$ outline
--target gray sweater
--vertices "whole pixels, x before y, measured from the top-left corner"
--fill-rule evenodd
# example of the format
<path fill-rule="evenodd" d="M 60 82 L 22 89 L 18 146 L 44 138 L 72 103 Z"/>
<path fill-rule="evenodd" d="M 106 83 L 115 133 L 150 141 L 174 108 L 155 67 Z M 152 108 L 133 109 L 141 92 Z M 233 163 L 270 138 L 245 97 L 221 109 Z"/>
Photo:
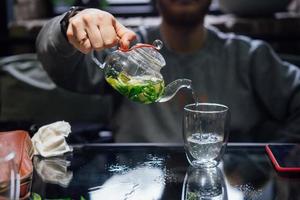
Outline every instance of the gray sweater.
<path fill-rule="evenodd" d="M 181 78 L 192 79 L 193 87 L 201 102 L 211 102 L 225 104 L 231 109 L 231 129 L 228 141 L 253 142 L 280 141 L 300 141 L 300 70 L 295 66 L 281 60 L 265 42 L 238 35 L 222 33 L 211 27 L 206 27 L 208 32 L 204 47 L 191 54 L 179 54 L 165 47 L 160 51 L 166 60 L 166 65 L 161 71 L 166 83 Z M 114 106 L 113 116 L 108 115 L 117 142 L 182 142 L 182 123 L 183 105 L 193 102 L 191 90 L 182 90 L 169 102 L 146 105 L 133 102 L 119 95 L 105 82 L 102 72 L 91 60 L 91 54 L 84 55 L 70 45 L 61 33 L 59 23 L 61 16 L 53 19 L 44 26 L 37 39 L 37 46 L 38 56 L 45 69 L 56 84 L 64 88 L 78 92 L 112 96 L 111 105 L 98 105 L 103 107 L 108 106 Z M 138 33 L 143 42 L 151 43 L 156 39 L 162 39 L 158 27 L 141 29 Z M 99 59 L 103 58 L 106 52 L 98 52 Z"/>

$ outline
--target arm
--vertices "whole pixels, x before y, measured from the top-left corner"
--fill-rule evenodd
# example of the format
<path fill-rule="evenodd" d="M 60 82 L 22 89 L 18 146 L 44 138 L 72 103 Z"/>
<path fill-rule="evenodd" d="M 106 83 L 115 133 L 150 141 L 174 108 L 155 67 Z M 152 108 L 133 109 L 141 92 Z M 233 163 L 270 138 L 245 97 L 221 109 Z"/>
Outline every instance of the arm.
<path fill-rule="evenodd" d="M 42 63 L 44 68 L 56 84 L 69 90 L 88 93 L 98 93 L 104 90 L 103 82 L 104 80 L 101 70 L 95 65 L 91 59 L 91 54 L 93 50 L 96 50 L 99 57 L 103 54 L 104 50 L 116 45 L 118 42 L 124 48 L 128 48 L 131 41 L 135 39 L 135 34 L 131 31 L 122 25 L 109 13 L 96 9 L 86 9 L 81 11 L 69 20 L 69 24 L 67 30 L 67 38 L 64 37 L 60 28 L 60 22 L 63 16 L 59 16 L 52 19 L 43 27 L 38 36 L 36 43 L 38 58 Z"/>
<path fill-rule="evenodd" d="M 299 142 L 300 140 L 300 69 L 293 65 L 282 61 L 267 44 L 260 42 L 256 42 L 251 51 L 252 59 L 252 80 L 254 87 L 254 91 L 258 98 L 259 102 L 267 112 L 280 128 L 274 134 L 274 140 L 280 141 Z M 274 133 L 265 133 L 269 135 Z"/>

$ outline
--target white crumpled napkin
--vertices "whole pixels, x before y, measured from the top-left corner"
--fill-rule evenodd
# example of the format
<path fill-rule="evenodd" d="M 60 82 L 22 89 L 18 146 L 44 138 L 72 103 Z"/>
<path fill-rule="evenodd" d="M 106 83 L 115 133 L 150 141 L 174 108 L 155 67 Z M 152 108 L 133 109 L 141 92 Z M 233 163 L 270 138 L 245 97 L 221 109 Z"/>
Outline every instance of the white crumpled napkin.
<path fill-rule="evenodd" d="M 69 123 L 64 121 L 60 121 L 44 126 L 43 126 L 39 129 L 31 139 L 33 144 L 34 150 L 34 155 L 40 155 L 44 157 L 48 157 L 57 156 L 63 155 L 64 153 L 72 151 L 72 149 L 67 143 L 65 139 L 69 134 L 71 131 L 71 127 Z"/>

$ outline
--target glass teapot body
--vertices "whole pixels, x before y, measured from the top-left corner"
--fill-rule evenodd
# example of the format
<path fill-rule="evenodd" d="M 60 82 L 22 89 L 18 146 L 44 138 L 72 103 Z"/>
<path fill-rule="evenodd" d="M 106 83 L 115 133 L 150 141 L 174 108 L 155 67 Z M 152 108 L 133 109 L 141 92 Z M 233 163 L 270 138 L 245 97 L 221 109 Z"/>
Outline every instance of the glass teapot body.
<path fill-rule="evenodd" d="M 163 77 L 160 72 L 161 69 L 166 63 L 163 57 L 158 51 L 161 47 L 162 42 L 155 41 L 154 45 L 144 44 L 138 44 L 127 50 L 118 49 L 107 56 L 103 64 L 96 59 L 93 54 L 92 58 L 99 67 L 103 69 L 105 78 L 108 83 L 121 94 L 133 101 L 148 104 L 156 102 L 165 102 L 172 98 L 181 87 L 186 87 L 190 86 L 190 80 L 186 79 L 179 79 L 166 86 Z"/>
<path fill-rule="evenodd" d="M 165 86 L 163 78 L 159 71 L 161 67 L 152 61 L 146 60 L 137 53 L 136 50 L 126 51 L 117 50 L 107 57 L 104 64 L 104 75 L 107 82 L 115 89 L 120 93 L 130 99 L 130 100 L 142 103 L 147 104 L 155 102 L 164 94 Z M 142 48 L 138 49 L 142 51 Z"/>

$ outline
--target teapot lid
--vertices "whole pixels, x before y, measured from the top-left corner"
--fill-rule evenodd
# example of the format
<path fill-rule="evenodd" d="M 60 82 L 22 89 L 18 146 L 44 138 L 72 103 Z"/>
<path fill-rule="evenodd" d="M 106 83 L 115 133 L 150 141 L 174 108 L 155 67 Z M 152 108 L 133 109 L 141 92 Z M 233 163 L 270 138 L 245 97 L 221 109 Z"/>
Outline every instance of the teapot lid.
<path fill-rule="evenodd" d="M 149 64 L 150 63 L 154 64 L 159 67 L 159 69 L 166 65 L 165 59 L 163 57 L 159 52 L 163 45 L 162 41 L 158 40 L 155 40 L 152 45 L 150 44 L 145 44 L 139 43 L 135 45 L 129 49 L 124 49 L 120 48 L 121 51 L 126 52 L 130 51 L 134 52 L 134 56 L 136 56 L 136 59 L 142 60 L 146 60 Z"/>

